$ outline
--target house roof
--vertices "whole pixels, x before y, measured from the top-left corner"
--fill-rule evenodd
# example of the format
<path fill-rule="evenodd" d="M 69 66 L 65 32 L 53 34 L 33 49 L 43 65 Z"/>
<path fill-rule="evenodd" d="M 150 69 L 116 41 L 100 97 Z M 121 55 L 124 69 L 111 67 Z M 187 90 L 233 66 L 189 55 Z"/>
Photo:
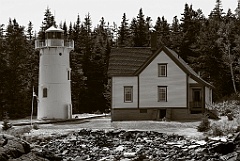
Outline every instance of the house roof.
<path fill-rule="evenodd" d="M 164 46 L 163 46 L 156 51 L 154 52 L 153 53 L 150 47 L 128 48 L 113 48 L 110 55 L 108 74 L 110 77 L 117 76 L 136 76 L 140 74 L 153 60 L 161 51 L 164 51 L 180 68 L 194 80 L 206 86 L 213 87 L 212 85 L 204 80 L 189 66 L 186 63 L 176 52 Z"/>
<path fill-rule="evenodd" d="M 137 70 L 141 67 L 152 54 L 152 52 L 150 48 L 141 47 L 138 47 L 134 48 L 114 48 L 111 50 L 109 63 L 108 74 L 110 77 L 115 76 L 133 76 Z"/>

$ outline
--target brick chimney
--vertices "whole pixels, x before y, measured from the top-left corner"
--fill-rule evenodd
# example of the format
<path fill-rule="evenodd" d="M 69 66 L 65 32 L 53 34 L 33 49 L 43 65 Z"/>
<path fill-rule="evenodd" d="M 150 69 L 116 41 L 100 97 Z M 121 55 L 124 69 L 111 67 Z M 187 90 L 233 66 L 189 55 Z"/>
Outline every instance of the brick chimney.
<path fill-rule="evenodd" d="M 151 44 L 151 48 L 152 52 L 155 52 L 157 49 L 157 35 L 156 31 L 152 30 L 151 33 L 151 42 L 150 40 Z"/>

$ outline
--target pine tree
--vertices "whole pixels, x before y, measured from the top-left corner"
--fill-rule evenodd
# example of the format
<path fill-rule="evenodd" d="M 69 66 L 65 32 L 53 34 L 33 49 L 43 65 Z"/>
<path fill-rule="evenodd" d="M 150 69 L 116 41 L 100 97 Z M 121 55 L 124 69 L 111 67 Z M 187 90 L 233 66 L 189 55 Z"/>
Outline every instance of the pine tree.
<path fill-rule="evenodd" d="M 134 46 L 140 47 L 147 46 L 149 44 L 148 41 L 148 29 L 146 24 L 146 20 L 145 20 L 142 8 L 140 8 L 139 13 L 137 17 L 137 33 L 136 38 L 134 44 Z"/>
<path fill-rule="evenodd" d="M 170 48 L 171 48 L 178 53 L 180 53 L 180 47 L 183 37 L 183 33 L 180 28 L 180 24 L 178 19 L 176 15 L 173 19 L 173 20 L 172 24 L 170 28 L 171 28 L 170 37 L 171 44 Z"/>
<path fill-rule="evenodd" d="M 238 4 L 236 9 L 235 10 L 236 17 L 239 19 L 240 17 L 240 0 L 238 0 Z"/>
<path fill-rule="evenodd" d="M 170 47 L 171 42 L 170 41 L 170 28 L 168 22 L 167 24 L 167 20 L 165 20 L 164 15 L 162 18 L 158 17 L 156 23 L 154 27 L 156 31 L 158 38 L 158 44 L 162 43 L 167 46 Z"/>
<path fill-rule="evenodd" d="M 131 22 L 130 27 L 131 40 L 130 44 L 132 44 L 129 46 L 136 46 L 137 44 L 138 38 L 137 34 L 138 36 L 138 31 L 137 22 L 136 18 L 133 18 Z"/>
<path fill-rule="evenodd" d="M 77 19 L 75 24 L 74 22 L 73 28 L 73 32 L 72 36 L 73 34 L 72 39 L 74 40 L 75 46 L 75 51 L 78 53 L 80 53 L 81 41 L 82 41 L 80 36 L 81 32 L 80 34 L 81 26 L 80 17 L 78 14 Z"/>
<path fill-rule="evenodd" d="M 130 37 L 130 33 L 128 23 L 128 18 L 127 20 L 126 15 L 124 12 L 122 19 L 121 26 L 119 27 L 118 34 L 119 35 L 118 40 L 118 45 L 121 46 L 128 46 L 129 44 L 129 40 L 128 40 Z"/>
<path fill-rule="evenodd" d="M 63 32 L 64 36 L 64 39 L 67 39 L 68 35 L 68 31 L 66 23 L 66 21 L 64 21 L 62 29 L 63 29 L 64 33 Z"/>
<path fill-rule="evenodd" d="M 230 70 L 231 78 L 233 86 L 233 91 L 234 89 L 235 94 L 237 94 L 237 90 L 234 71 L 234 66 L 233 68 L 234 61 L 236 57 L 233 53 L 232 50 L 231 42 L 230 37 L 233 36 L 234 38 L 234 35 L 230 35 L 233 33 L 231 33 L 233 28 L 233 22 L 231 21 L 227 23 L 222 23 L 219 30 L 218 34 L 219 36 L 219 40 L 218 38 L 217 42 L 223 54 L 223 62 L 228 66 Z"/>
<path fill-rule="evenodd" d="M 213 12 L 212 10 L 209 16 L 210 20 L 212 18 L 218 21 L 221 21 L 222 17 L 222 16 L 224 13 L 223 12 L 222 5 L 222 1 L 220 0 L 216 0 L 216 4 L 214 10 L 213 8 Z"/>
<path fill-rule="evenodd" d="M 70 21 L 68 32 L 68 39 L 73 39 L 73 30 L 72 23 Z"/>
<path fill-rule="evenodd" d="M 87 104 L 85 107 L 85 111 L 90 112 L 101 110 L 103 113 L 106 107 L 106 98 L 104 97 L 106 81 L 107 73 L 106 75 L 107 69 L 107 64 L 109 57 L 109 52 L 105 52 L 107 51 L 107 46 L 111 40 L 112 34 L 108 32 L 110 32 L 111 31 L 109 25 L 106 25 L 104 18 L 101 18 L 100 23 L 93 31 L 90 38 L 91 38 L 92 42 L 90 45 L 90 49 L 88 46 L 85 50 L 83 60 L 83 71 L 84 75 L 86 78 L 86 84 L 85 101 Z M 87 18 L 86 21 L 87 23 Z"/>
<path fill-rule="evenodd" d="M 6 85 L 7 81 L 6 77 L 7 75 L 6 68 L 7 70 L 6 53 L 6 42 L 4 36 L 4 26 L 2 23 L 0 26 L 0 76 L 1 74 L 0 81 L 1 86 L 0 93 L 0 120 L 4 119 L 3 118 L 4 111 L 6 111 L 6 96 L 7 92 Z"/>
<path fill-rule="evenodd" d="M 42 26 L 44 31 L 50 27 L 53 26 L 57 27 L 56 26 L 55 17 L 53 16 L 50 10 L 51 9 L 47 7 L 47 9 L 45 11 L 44 17 L 44 21 L 42 22 Z"/>
<path fill-rule="evenodd" d="M 30 106 L 29 102 L 31 102 L 30 99 L 31 94 L 30 91 L 32 91 L 31 76 L 29 78 L 28 58 L 29 60 L 29 51 L 33 51 L 31 45 L 27 43 L 26 35 L 25 37 L 24 32 L 24 27 L 20 26 L 15 19 L 11 20 L 10 18 L 6 31 L 6 53 L 7 57 L 6 58 L 7 66 L 5 71 L 9 74 L 6 75 L 6 91 L 7 91 L 5 96 L 6 100 L 5 104 L 5 108 L 9 114 L 10 117 L 19 117 L 26 116 Z"/>
<path fill-rule="evenodd" d="M 31 21 L 30 20 L 28 25 L 27 32 L 27 36 L 30 41 L 32 40 L 33 36 L 33 25 Z"/>
<path fill-rule="evenodd" d="M 46 11 L 45 9 L 44 17 L 41 28 L 38 34 L 38 39 L 43 40 L 41 41 L 45 40 L 45 32 L 49 27 L 53 26 L 57 27 L 56 25 L 55 18 L 52 14 L 50 10 L 51 9 L 47 7 Z"/>
<path fill-rule="evenodd" d="M 192 9 L 192 5 L 185 4 L 185 7 L 182 19 L 181 20 L 182 22 L 180 26 L 181 27 L 182 35 L 183 36 L 181 41 L 182 41 L 179 47 L 179 53 L 182 58 L 187 62 L 190 63 L 189 56 L 192 56 L 197 57 L 196 53 L 194 53 L 194 42 L 196 42 L 196 38 L 200 31 L 202 22 L 204 22 L 204 20 L 202 20 L 202 12 L 199 11 L 197 12 Z"/>
<path fill-rule="evenodd" d="M 220 99 L 224 96 L 228 95 L 232 92 L 232 88 L 228 88 L 232 86 L 231 77 L 229 73 L 229 69 L 224 63 L 222 60 L 223 54 L 217 42 L 219 38 L 218 32 L 219 30 L 218 22 L 212 19 L 210 20 L 209 20 L 204 23 L 198 36 L 197 35 L 196 47 L 195 52 L 200 56 L 194 58 L 191 65 L 195 70 L 196 71 L 201 73 L 201 77 L 205 80 L 212 83 L 215 87 L 214 94 L 214 99 Z"/>

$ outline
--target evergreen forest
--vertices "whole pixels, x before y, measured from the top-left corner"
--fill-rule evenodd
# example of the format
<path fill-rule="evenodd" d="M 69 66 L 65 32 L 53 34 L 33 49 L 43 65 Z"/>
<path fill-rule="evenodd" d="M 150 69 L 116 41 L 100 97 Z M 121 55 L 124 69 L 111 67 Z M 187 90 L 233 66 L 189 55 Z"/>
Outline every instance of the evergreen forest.
<path fill-rule="evenodd" d="M 239 98 L 240 82 L 240 0 L 234 11 L 223 11 L 222 7 L 221 0 L 217 0 L 210 14 L 205 16 L 201 9 L 194 9 L 192 5 L 186 4 L 182 13 L 180 20 L 176 15 L 170 23 L 163 17 L 158 17 L 155 23 L 150 16 L 144 15 L 144 8 L 140 8 L 138 14 L 131 20 L 127 18 L 127 13 L 123 13 L 121 21 L 118 27 L 115 23 L 110 24 L 102 17 L 97 26 L 93 26 L 90 13 L 86 14 L 80 21 L 80 15 L 76 15 L 76 21 L 68 24 L 65 22 L 56 23 L 50 8 L 47 8 L 44 12 L 42 26 L 36 34 L 33 30 L 33 25 L 31 21 L 25 26 L 18 23 L 16 19 L 9 19 L 9 24 L 0 24 L 0 94 L 0 121 L 7 112 L 10 118 L 22 118 L 31 115 L 33 89 L 37 94 L 38 80 L 39 50 L 35 50 L 34 43 L 36 39 L 44 39 L 44 33 L 49 27 L 53 25 L 64 30 L 64 39 L 73 39 L 75 43 L 75 49 L 70 54 L 71 66 L 72 70 L 71 81 L 73 113 L 90 113 L 98 111 L 104 112 L 105 110 L 110 108 L 110 86 L 109 79 L 107 74 L 109 57 L 112 48 L 127 47 L 150 47 L 150 36 L 153 29 L 157 35 L 158 44 L 162 44 L 175 51 L 205 80 L 212 83 L 214 87 L 214 101 L 220 101 L 231 98 L 234 99 Z M 34 100 L 34 114 L 36 115 L 37 100 Z"/>

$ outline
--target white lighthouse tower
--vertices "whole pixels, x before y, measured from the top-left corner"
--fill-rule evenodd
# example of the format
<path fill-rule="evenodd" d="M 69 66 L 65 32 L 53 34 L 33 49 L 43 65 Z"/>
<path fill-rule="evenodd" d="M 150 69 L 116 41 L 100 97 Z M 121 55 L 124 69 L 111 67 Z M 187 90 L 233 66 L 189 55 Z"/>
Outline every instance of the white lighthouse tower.
<path fill-rule="evenodd" d="M 56 28 L 53 26 L 46 30 L 45 35 L 45 41 L 35 40 L 35 49 L 40 49 L 39 75 L 38 98 L 38 102 L 37 119 L 70 119 L 72 116 L 71 91 L 71 71 L 69 57 L 70 57 L 69 52 L 74 49 L 74 44 L 73 40 L 69 41 L 64 40 L 63 35 L 63 30 Z"/>

